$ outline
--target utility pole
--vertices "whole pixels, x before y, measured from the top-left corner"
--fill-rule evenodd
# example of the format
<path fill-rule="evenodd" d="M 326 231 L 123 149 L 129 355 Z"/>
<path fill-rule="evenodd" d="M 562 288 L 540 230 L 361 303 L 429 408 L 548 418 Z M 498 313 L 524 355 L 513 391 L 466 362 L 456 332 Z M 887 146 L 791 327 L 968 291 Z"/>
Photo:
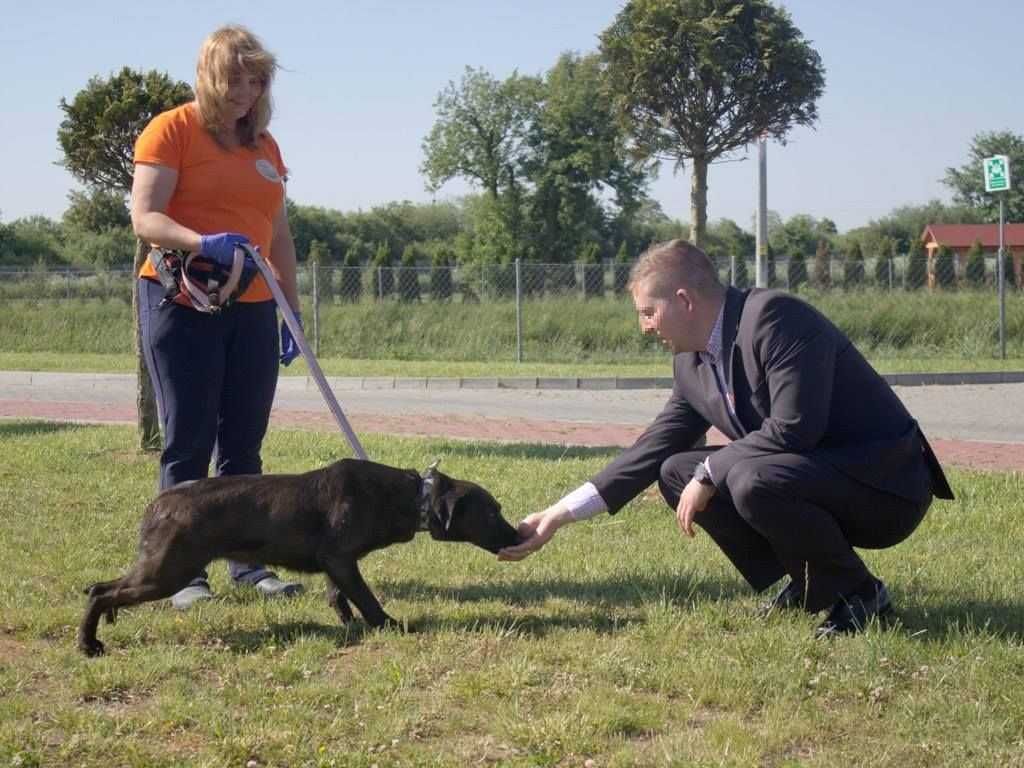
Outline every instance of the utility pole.
<path fill-rule="evenodd" d="M 767 264 L 767 180 L 766 137 L 762 136 L 758 140 L 758 195 L 756 232 L 755 285 L 760 288 L 768 287 Z"/>

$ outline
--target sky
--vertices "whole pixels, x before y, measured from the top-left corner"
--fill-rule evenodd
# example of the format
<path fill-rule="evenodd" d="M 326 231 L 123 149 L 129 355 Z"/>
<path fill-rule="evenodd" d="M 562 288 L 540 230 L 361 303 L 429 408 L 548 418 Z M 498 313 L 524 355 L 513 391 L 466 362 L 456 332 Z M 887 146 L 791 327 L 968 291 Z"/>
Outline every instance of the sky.
<path fill-rule="evenodd" d="M 500 80 L 514 72 L 543 75 L 564 51 L 590 52 L 623 4 L 622 0 L 345 0 L 128 2 L 101 0 L 0 0 L 0 138 L 0 221 L 36 214 L 59 218 L 76 183 L 61 166 L 56 134 L 61 119 L 60 98 L 71 100 L 93 75 L 108 76 L 123 67 L 160 71 L 193 84 L 196 53 L 205 35 L 224 23 L 244 23 L 260 36 L 282 66 L 274 84 L 275 116 L 270 126 L 290 170 L 289 196 L 298 203 L 354 212 L 397 200 L 422 201 L 453 199 L 473 189 L 453 180 L 432 197 L 420 173 L 423 140 L 434 123 L 433 101 L 451 80 L 458 82 L 466 66 L 481 67 Z M 972 136 L 982 131 L 1008 130 L 1024 134 L 1024 52 L 1019 48 L 1024 11 L 1022 0 L 931 0 L 792 0 L 784 4 L 796 25 L 822 57 L 827 79 L 815 128 L 794 128 L 785 144 L 767 144 L 768 207 L 785 218 L 800 213 L 833 219 L 842 232 L 886 215 L 897 206 L 951 198 L 941 179 L 947 167 L 965 164 Z M 757 153 L 754 146 L 737 161 L 712 165 L 709 176 L 708 219 L 730 218 L 751 231 L 757 200 Z M 666 165 L 648 191 L 674 219 L 689 220 L 689 174 Z M 1024 183 L 1024 168 L 1010 172 Z"/>

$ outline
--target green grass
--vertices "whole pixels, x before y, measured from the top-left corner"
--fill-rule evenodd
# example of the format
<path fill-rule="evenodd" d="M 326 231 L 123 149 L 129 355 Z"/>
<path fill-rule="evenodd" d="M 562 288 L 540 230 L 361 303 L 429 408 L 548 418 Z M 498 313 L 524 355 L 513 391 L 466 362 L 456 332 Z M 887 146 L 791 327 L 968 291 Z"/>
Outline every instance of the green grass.
<path fill-rule="evenodd" d="M 374 360 L 319 357 L 319 362 L 326 375 L 334 377 L 461 377 L 671 377 L 671 364 L 667 355 L 647 363 L 538 363 L 395 360 L 382 359 Z M 135 358 L 127 354 L 102 354 L 39 352 L 0 352 L 0 370 L 21 371 L 114 373 L 130 373 L 136 370 Z M 917 359 L 873 358 L 870 362 L 882 373 L 917 373 L 987 371 L 1024 371 L 1024 357 L 1005 359 L 979 358 L 967 359 L 938 357 Z M 301 358 L 289 367 L 281 369 L 281 376 L 308 376 L 308 368 Z"/>
<path fill-rule="evenodd" d="M 548 298 L 524 301 L 522 316 L 524 366 L 516 366 L 516 319 L 514 302 L 401 304 L 393 301 L 329 305 L 321 309 L 320 356 L 332 375 L 390 375 L 400 364 L 414 363 L 412 375 L 476 375 L 420 372 L 459 368 L 493 376 L 493 365 L 502 366 L 503 375 L 605 375 L 630 365 L 646 372 L 668 370 L 666 355 L 653 339 L 641 337 L 631 303 L 626 299 L 590 300 Z M 810 294 L 805 296 L 840 326 L 864 354 L 886 372 L 1020 368 L 1024 362 L 1024 293 L 1011 293 L 1006 303 L 1008 363 L 998 359 L 998 303 L 994 295 L 979 293 L 881 293 L 869 292 Z M 123 300 L 11 300 L 4 306 L 4 322 L 0 327 L 0 354 L 52 354 L 54 359 L 80 355 L 130 355 L 132 351 L 130 308 Z M 383 369 L 372 369 L 369 362 L 358 363 L 371 373 L 350 373 L 351 361 L 373 361 Z M 307 306 L 305 321 L 312 337 L 312 314 Z M 551 371 L 582 370 L 583 374 L 547 373 Z"/>
<path fill-rule="evenodd" d="M 303 577 L 308 594 L 290 602 L 267 602 L 227 586 L 223 563 L 211 568 L 218 600 L 184 615 L 154 603 L 122 612 L 116 625 L 100 625 L 109 656 L 88 661 L 73 647 L 86 583 L 121 573 L 133 558 L 138 520 L 154 486 L 155 460 L 132 451 L 133 431 L 123 428 L 0 422 L 0 551 L 6 580 L 0 594 L 0 765 L 45 766 L 260 766 L 578 766 L 591 757 L 597 766 L 795 765 L 1021 766 L 1024 742 L 1024 618 L 1020 600 L 1020 513 L 1024 480 L 1021 475 L 950 472 L 958 501 L 937 504 L 913 538 L 894 549 L 865 553 L 870 566 L 888 581 L 900 612 L 897 623 L 826 643 L 812 640 L 813 617 L 754 618 L 755 598 L 705 536 L 683 541 L 662 504 L 649 494 L 612 519 L 606 516 L 562 530 L 545 550 L 523 563 L 508 565 L 473 547 L 418 539 L 366 557 L 361 570 L 388 611 L 417 630 L 410 634 L 339 626 L 324 600 L 321 577 Z M 365 445 L 376 460 L 420 468 L 438 456 L 447 472 L 474 478 L 492 489 L 513 521 L 542 506 L 602 466 L 611 454 L 598 450 L 369 437 Z M 346 453 L 335 435 L 277 430 L 264 447 L 266 470 L 280 473 L 320 466 Z"/>

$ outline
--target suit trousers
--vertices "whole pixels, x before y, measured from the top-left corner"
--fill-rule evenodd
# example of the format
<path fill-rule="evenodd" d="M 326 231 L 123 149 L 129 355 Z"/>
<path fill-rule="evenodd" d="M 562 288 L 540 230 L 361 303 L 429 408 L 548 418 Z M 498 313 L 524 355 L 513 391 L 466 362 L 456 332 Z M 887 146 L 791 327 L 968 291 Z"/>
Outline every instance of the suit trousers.
<path fill-rule="evenodd" d="M 879 549 L 893 546 L 908 537 L 921 522 L 932 500 L 911 501 L 866 485 L 846 475 L 810 451 L 804 454 L 780 453 L 748 459 L 734 465 L 723 483 L 715 477 L 717 492 L 704 511 L 695 515 L 695 523 L 705 530 L 753 588 L 760 592 L 786 574 L 805 587 L 805 608 L 811 612 L 825 609 L 869 579 L 870 572 L 852 547 Z M 699 449 L 673 455 L 661 464 L 659 486 L 665 500 L 674 510 L 697 465 L 715 449 Z"/>

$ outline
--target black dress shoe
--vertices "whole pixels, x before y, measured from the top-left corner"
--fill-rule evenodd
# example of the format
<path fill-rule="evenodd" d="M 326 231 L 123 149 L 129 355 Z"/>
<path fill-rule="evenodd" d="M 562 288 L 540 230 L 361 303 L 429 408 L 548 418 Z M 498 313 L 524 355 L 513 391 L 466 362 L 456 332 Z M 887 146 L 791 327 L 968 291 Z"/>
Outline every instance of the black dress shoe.
<path fill-rule="evenodd" d="M 777 595 L 771 600 L 762 605 L 759 614 L 763 619 L 779 611 L 801 609 L 805 603 L 804 586 L 790 579 Z"/>
<path fill-rule="evenodd" d="M 825 638 L 840 634 L 851 634 L 863 630 L 873 617 L 882 617 L 892 611 L 892 604 L 885 584 L 876 579 L 871 579 L 871 583 L 843 597 L 833 605 L 826 619 L 816 630 L 816 637 Z"/>

